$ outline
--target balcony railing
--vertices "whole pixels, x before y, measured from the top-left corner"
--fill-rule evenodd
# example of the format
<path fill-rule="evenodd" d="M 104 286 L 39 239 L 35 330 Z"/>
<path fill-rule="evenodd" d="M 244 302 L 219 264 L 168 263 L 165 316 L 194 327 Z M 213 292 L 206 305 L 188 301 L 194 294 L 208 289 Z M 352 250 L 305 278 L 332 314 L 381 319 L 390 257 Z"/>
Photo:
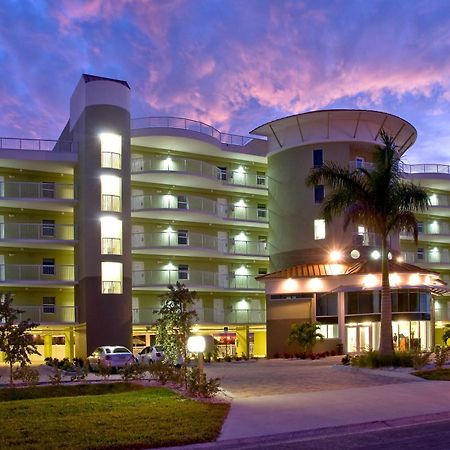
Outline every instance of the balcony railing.
<path fill-rule="evenodd" d="M 118 238 L 102 238 L 101 254 L 105 254 L 120 255 L 122 254 L 122 239 Z"/>
<path fill-rule="evenodd" d="M 42 265 L 20 264 L 4 264 L 0 266 L 0 283 L 5 282 L 25 281 L 30 282 L 36 281 L 55 282 L 73 282 L 75 279 L 75 266 L 71 265 Z"/>
<path fill-rule="evenodd" d="M 219 274 L 215 272 L 192 270 L 138 270 L 132 272 L 132 277 L 133 287 L 165 287 L 169 284 L 174 284 L 179 281 L 189 286 L 196 286 L 212 288 L 239 290 L 264 290 L 264 284 L 254 279 L 256 275 Z"/>
<path fill-rule="evenodd" d="M 147 117 L 143 118 L 136 118 L 131 120 L 131 130 L 150 128 L 169 128 L 182 129 L 196 132 L 210 136 L 222 143 L 240 146 L 244 146 L 253 140 L 266 140 L 260 137 L 251 137 L 226 133 L 221 132 L 212 126 L 199 121 L 177 117 Z"/>
<path fill-rule="evenodd" d="M 174 248 L 194 250 L 197 249 L 212 250 L 224 254 L 247 255 L 255 255 L 268 256 L 267 243 L 260 241 L 240 241 L 233 239 L 220 239 L 214 236 L 198 233 L 187 233 L 180 235 L 176 232 L 153 232 L 149 233 L 132 233 L 132 249 L 147 248 Z"/>
<path fill-rule="evenodd" d="M 352 233 L 352 241 L 353 245 L 358 246 L 381 246 L 381 238 L 379 234 L 369 232 L 359 233 L 356 232 Z"/>
<path fill-rule="evenodd" d="M 75 227 L 71 224 L 52 224 L 30 223 L 14 223 L 8 222 L 6 223 L 0 223 L 0 240 L 37 240 L 41 241 L 64 240 L 75 240 Z"/>
<path fill-rule="evenodd" d="M 78 323 L 78 307 L 74 306 L 32 306 L 14 305 L 15 308 L 25 312 L 18 314 L 18 321 L 29 319 L 34 322 L 39 324 L 48 323 Z"/>
<path fill-rule="evenodd" d="M 76 143 L 69 141 L 62 141 L 38 139 L 28 139 L 16 138 L 0 137 L 0 149 L 5 150 L 22 150 L 37 151 L 60 152 L 64 152 L 73 153 L 77 151 L 77 147 Z"/>
<path fill-rule="evenodd" d="M 448 252 L 444 249 L 442 252 L 438 251 L 425 251 L 424 253 L 410 252 L 403 252 L 403 257 L 405 262 L 413 264 L 450 264 L 450 256 Z"/>
<path fill-rule="evenodd" d="M 102 152 L 101 155 L 101 166 L 102 168 L 106 168 L 121 169 L 121 155 L 120 153 L 110 152 Z"/>
<path fill-rule="evenodd" d="M 121 210 L 121 197 L 117 195 L 103 194 L 102 193 L 101 200 L 101 210 L 104 211 L 120 212 Z"/>
<path fill-rule="evenodd" d="M 56 200 L 74 200 L 74 186 L 70 184 L 65 184 L 50 182 L 13 182 L 7 181 L 5 182 L 0 182 L 0 198 L 42 199 L 49 200 L 55 199 Z"/>
<path fill-rule="evenodd" d="M 421 173 L 427 173 L 446 174 L 450 174 L 450 165 L 440 164 L 402 164 L 402 170 L 406 173 L 412 174 Z"/>
<path fill-rule="evenodd" d="M 265 174 L 249 173 L 238 170 L 231 170 L 223 171 L 216 166 L 202 161 L 175 157 L 160 158 L 154 157 L 136 158 L 131 161 L 131 173 L 138 173 L 150 171 L 173 172 L 192 174 L 216 180 L 224 185 L 235 185 L 262 188 L 267 188 L 267 182 Z"/>
<path fill-rule="evenodd" d="M 122 289 L 122 283 L 119 281 L 102 281 L 102 294 L 120 294 L 123 292 Z"/>
<path fill-rule="evenodd" d="M 242 324 L 262 324 L 266 322 L 266 311 L 262 309 L 251 309 L 247 310 L 243 309 L 221 309 L 219 310 L 211 308 L 200 308 L 196 310 L 198 318 L 199 324 L 206 323 L 235 325 Z M 133 324 L 155 324 L 159 317 L 159 308 L 138 308 L 132 310 L 132 316 Z"/>

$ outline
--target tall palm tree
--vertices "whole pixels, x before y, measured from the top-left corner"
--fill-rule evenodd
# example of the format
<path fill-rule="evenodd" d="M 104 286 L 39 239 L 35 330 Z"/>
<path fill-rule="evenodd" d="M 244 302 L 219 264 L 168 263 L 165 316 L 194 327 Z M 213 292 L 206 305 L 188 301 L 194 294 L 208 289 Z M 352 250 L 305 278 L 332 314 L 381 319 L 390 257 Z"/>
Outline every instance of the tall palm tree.
<path fill-rule="evenodd" d="M 374 155 L 374 164 L 371 171 L 361 167 L 353 171 L 330 162 L 326 162 L 322 167 L 312 169 L 306 180 L 308 186 L 323 184 L 327 186 L 329 194 L 324 200 L 322 212 L 326 222 L 330 222 L 335 216 L 344 215 L 344 231 L 350 223 L 363 225 L 381 237 L 381 266 L 382 280 L 381 303 L 381 324 L 379 353 L 384 356 L 389 356 L 393 354 L 392 318 L 392 304 L 389 280 L 388 251 L 389 253 L 388 238 L 391 233 L 402 231 L 412 233 L 416 244 L 418 239 L 418 230 L 415 213 L 427 209 L 429 201 L 426 191 L 421 187 L 404 180 L 402 176 L 400 155 L 393 138 L 382 130 L 381 135 L 384 145 L 376 148 Z"/>

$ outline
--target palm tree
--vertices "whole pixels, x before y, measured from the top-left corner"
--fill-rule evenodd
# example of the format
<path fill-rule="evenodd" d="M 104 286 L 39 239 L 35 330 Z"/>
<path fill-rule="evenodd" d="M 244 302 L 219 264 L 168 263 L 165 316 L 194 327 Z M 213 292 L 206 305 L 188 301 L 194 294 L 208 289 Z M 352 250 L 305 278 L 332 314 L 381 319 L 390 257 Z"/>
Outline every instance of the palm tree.
<path fill-rule="evenodd" d="M 324 338 L 322 334 L 317 331 L 320 329 L 320 325 L 317 321 L 313 323 L 309 323 L 293 324 L 288 338 L 288 343 L 291 344 L 295 343 L 299 345 L 302 351 L 309 353 L 311 353 L 313 348 L 317 341 L 323 341 Z"/>
<path fill-rule="evenodd" d="M 363 225 L 381 237 L 381 267 L 382 279 L 381 306 L 380 355 L 389 356 L 393 354 L 392 318 L 392 304 L 389 280 L 388 251 L 389 253 L 388 238 L 391 233 L 402 231 L 412 233 L 416 244 L 418 239 L 418 230 L 415 213 L 427 209 L 429 201 L 426 191 L 421 187 L 405 181 L 402 176 L 400 155 L 392 137 L 382 130 L 381 137 L 385 146 L 375 148 L 373 171 L 362 168 L 351 170 L 339 166 L 331 162 L 327 162 L 321 167 L 312 169 L 305 183 L 310 186 L 321 184 L 327 185 L 329 192 L 324 201 L 322 210 L 325 221 L 330 222 L 335 216 L 344 215 L 344 231 L 350 223 Z"/>

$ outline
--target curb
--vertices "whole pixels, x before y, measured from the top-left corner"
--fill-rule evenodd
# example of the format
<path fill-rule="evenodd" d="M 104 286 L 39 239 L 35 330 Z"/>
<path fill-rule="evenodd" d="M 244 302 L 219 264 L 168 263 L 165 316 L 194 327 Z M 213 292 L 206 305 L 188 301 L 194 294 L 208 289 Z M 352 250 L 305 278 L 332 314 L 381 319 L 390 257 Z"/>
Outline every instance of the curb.
<path fill-rule="evenodd" d="M 167 447 L 160 447 L 160 449 L 169 450 L 234 450 L 238 448 L 239 450 L 252 449 L 256 447 L 260 448 L 264 448 L 263 444 L 292 443 L 307 441 L 319 438 L 333 437 L 375 431 L 379 431 L 394 428 L 400 428 L 418 424 L 438 422 L 450 420 L 450 412 L 445 412 L 401 418 L 389 420 L 382 420 L 357 424 L 333 427 L 319 428 L 311 430 L 299 431 L 247 438 L 219 441 L 181 446 Z"/>

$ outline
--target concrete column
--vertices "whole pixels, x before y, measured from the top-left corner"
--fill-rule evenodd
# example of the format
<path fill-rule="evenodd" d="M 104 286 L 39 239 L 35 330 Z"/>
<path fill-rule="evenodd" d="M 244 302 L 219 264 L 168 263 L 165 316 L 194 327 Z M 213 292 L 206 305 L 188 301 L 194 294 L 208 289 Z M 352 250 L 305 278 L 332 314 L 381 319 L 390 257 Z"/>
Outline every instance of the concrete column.
<path fill-rule="evenodd" d="M 259 332 L 258 330 L 258 332 L 254 332 L 254 355 L 257 356 L 266 356 L 267 354 L 266 332 L 264 331 Z"/>
<path fill-rule="evenodd" d="M 430 345 L 432 350 L 435 347 L 436 343 L 435 335 L 436 333 L 435 324 L 436 326 L 435 313 L 435 300 L 433 296 L 431 294 L 430 315 Z"/>
<path fill-rule="evenodd" d="M 347 341 L 346 337 L 345 318 L 345 292 L 338 292 L 337 304 L 338 316 L 338 335 L 343 345 L 343 350 L 345 354 L 347 351 Z"/>
<path fill-rule="evenodd" d="M 50 335 L 44 335 L 44 358 L 51 357 L 52 357 L 52 336 Z"/>
<path fill-rule="evenodd" d="M 317 294 L 315 293 L 314 292 L 313 297 L 311 300 L 311 322 L 315 322 L 316 320 L 316 312 L 317 298 Z"/>
<path fill-rule="evenodd" d="M 73 330 L 69 330 L 65 332 L 65 357 L 70 359 L 71 361 L 74 357 L 74 335 Z"/>

